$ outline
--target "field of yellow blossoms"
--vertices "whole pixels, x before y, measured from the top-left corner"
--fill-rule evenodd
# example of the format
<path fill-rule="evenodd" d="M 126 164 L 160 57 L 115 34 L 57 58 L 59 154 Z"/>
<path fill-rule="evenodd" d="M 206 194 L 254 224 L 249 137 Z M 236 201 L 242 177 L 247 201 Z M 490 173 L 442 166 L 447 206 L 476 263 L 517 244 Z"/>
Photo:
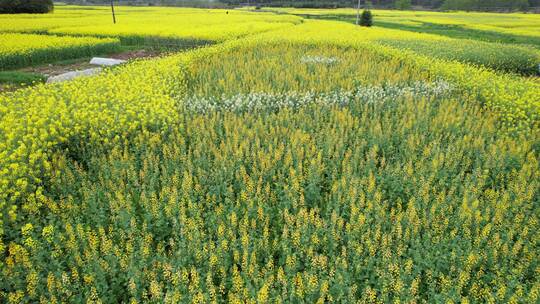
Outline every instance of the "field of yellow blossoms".
<path fill-rule="evenodd" d="M 213 10 L 119 7 L 118 27 L 101 23 L 110 22 L 107 8 L 58 6 L 54 14 L 36 17 L 0 15 L 0 38 L 39 34 L 35 49 L 47 49 L 48 38 L 128 44 L 170 41 L 198 47 L 153 59 L 137 60 L 94 76 L 56 84 L 40 84 L 0 95 L 0 303 L 539 303 L 540 295 L 540 82 L 533 65 L 540 63 L 536 45 L 445 36 L 440 34 L 379 26 L 364 28 L 340 20 L 317 20 L 289 11 Z M 527 32 L 539 31 L 535 23 L 527 24 Z M 145 25 L 162 16 L 163 24 Z M 149 18 L 136 25 L 138 13 Z M 62 53 L 75 51 L 67 42 Z M 447 50 L 456 47 L 453 58 Z M 479 32 L 481 24 L 471 23 Z"/>
<path fill-rule="evenodd" d="M 112 38 L 79 37 L 39 35 L 33 34 L 5 33 L 0 33 L 0 70 L 26 66 L 55 61 L 89 56 L 95 54 L 110 52 L 117 50 L 120 44 L 118 39 Z"/>

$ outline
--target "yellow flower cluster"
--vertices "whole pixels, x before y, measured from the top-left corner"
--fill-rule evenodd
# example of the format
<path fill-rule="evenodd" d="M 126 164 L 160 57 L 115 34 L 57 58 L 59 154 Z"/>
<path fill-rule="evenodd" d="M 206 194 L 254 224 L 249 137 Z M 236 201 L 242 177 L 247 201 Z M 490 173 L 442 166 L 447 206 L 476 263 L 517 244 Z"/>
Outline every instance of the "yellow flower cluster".
<path fill-rule="evenodd" d="M 0 33 L 0 70 L 26 66 L 40 63 L 51 62 L 57 60 L 74 58 L 115 51 L 119 48 L 120 44 L 119 40 L 111 38 L 77 37 L 40 35 L 32 34 Z"/>
<path fill-rule="evenodd" d="M 535 78 L 527 78 L 495 72 L 488 69 L 436 58 L 421 55 L 409 50 L 399 49 L 368 42 L 375 37 L 388 37 L 392 39 L 401 33 L 403 39 L 407 37 L 404 31 L 390 31 L 379 28 L 367 29 L 344 23 L 325 21 L 310 21 L 297 26 L 293 29 L 276 31 L 259 35 L 253 38 L 265 41 L 269 40 L 308 44 L 327 44 L 344 47 L 366 49 L 380 56 L 401 62 L 416 69 L 416 74 L 442 78 L 454 83 L 469 94 L 477 95 L 476 101 L 482 104 L 500 117 L 505 129 L 518 132 L 525 130 L 529 132 L 539 127 L 540 119 L 540 85 Z M 418 33 L 410 36 L 417 37 Z"/>
<path fill-rule="evenodd" d="M 482 13 L 452 13 L 380 10 L 373 10 L 376 28 L 364 31 L 368 38 L 397 48 L 410 50 L 426 56 L 452 60 L 483 66 L 492 69 L 505 72 L 514 72 L 527 75 L 539 75 L 540 53 L 540 30 L 536 25 L 540 23 L 540 18 L 534 14 L 504 14 Z M 309 9 L 269 8 L 268 10 L 296 15 L 327 19 L 336 19 L 352 23 L 356 21 L 356 11 L 349 9 L 335 9 L 331 10 Z"/>
<path fill-rule="evenodd" d="M 301 23 L 302 18 L 290 15 L 282 15 L 270 13 L 263 14 L 230 10 L 208 10 L 181 8 L 135 7 L 117 7 L 117 24 L 112 24 L 109 8 L 103 7 L 70 7 L 58 6 L 52 14 L 33 16 L 30 20 L 27 15 L 0 15 L 0 32 L 35 32 L 66 35 L 82 35 L 120 38 L 123 43 L 136 44 L 160 43 L 165 44 L 179 43 L 183 40 L 204 42 L 205 41 L 215 42 L 247 35 L 291 26 Z"/>
<path fill-rule="evenodd" d="M 28 216 L 39 216 L 43 208 L 58 208 L 45 194 L 43 185 L 50 176 L 51 168 L 51 159 L 58 150 L 78 150 L 81 143 L 109 146 L 117 139 L 137 131 L 144 126 L 157 129 L 173 122 L 171 115 L 176 109 L 172 96 L 186 91 L 181 62 L 176 58 L 167 58 L 156 62 L 143 62 L 104 72 L 99 78 L 80 79 L 69 83 L 53 85 L 39 85 L 35 87 L 0 96 L 0 200 L 0 207 L 9 216 L 3 218 L 2 225 L 8 231 L 23 221 Z M 4 234 L 5 230 L 0 230 L 0 235 Z M 0 242 L 0 250 L 5 247 Z"/>
<path fill-rule="evenodd" d="M 76 155 L 60 155 L 54 160 L 49 192 L 58 209 L 48 209 L 44 226 L 23 226 L 23 236 L 35 238 L 35 244 L 11 244 L 5 275 L 24 278 L 23 283 L 8 285 L 10 299 L 23 295 L 34 301 L 38 295 L 46 302 L 62 299 L 78 302 L 79 298 L 117 302 L 207 302 L 267 303 L 296 301 L 323 302 L 417 302 L 438 297 L 442 301 L 505 302 L 514 299 L 525 302 L 537 300 L 535 247 L 538 241 L 535 199 L 540 180 L 537 157 L 531 151 L 533 140 L 500 136 L 492 118 L 486 117 L 474 106 L 456 103 L 452 98 L 417 100 L 405 97 L 392 105 L 356 104 L 349 108 L 304 108 L 252 115 L 226 113 L 191 114 L 180 112 L 182 124 L 160 131 L 144 130 L 116 144 L 106 154 L 93 144 Z M 34 280 L 35 264 L 42 270 Z M 35 294 L 25 291 L 33 283 Z"/>
<path fill-rule="evenodd" d="M 372 11 L 374 17 L 375 25 L 399 29 L 404 29 L 416 32 L 425 32 L 460 37 L 480 38 L 480 40 L 499 41 L 507 39 L 512 43 L 540 45 L 540 32 L 537 25 L 540 21 L 538 14 L 515 13 L 506 14 L 479 12 L 452 12 L 384 10 L 376 9 Z M 268 10 L 302 16 L 328 16 L 349 21 L 354 21 L 356 17 L 356 9 L 305 9 L 283 8 L 265 8 Z"/>

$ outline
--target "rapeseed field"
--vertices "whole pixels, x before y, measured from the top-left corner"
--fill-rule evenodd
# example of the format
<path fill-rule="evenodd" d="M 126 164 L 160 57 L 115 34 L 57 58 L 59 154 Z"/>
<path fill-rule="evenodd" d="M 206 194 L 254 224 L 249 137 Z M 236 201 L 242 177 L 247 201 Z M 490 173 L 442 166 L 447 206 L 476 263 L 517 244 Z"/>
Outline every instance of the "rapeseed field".
<path fill-rule="evenodd" d="M 540 183 L 539 156 L 540 86 L 535 76 L 443 56 L 433 56 L 410 41 L 458 42 L 440 35 L 377 27 L 369 29 L 338 21 L 305 19 L 293 15 L 235 11 L 228 13 L 239 22 L 215 25 L 215 32 L 175 32 L 173 39 L 210 39 L 212 44 L 158 58 L 134 61 L 94 76 L 57 84 L 42 84 L 0 95 L 0 300 L 7 303 L 370 303 L 538 303 L 540 292 L 540 209 Z M 127 34 L 94 28 L 98 32 L 67 32 L 63 34 L 123 39 L 131 35 L 155 38 L 155 34 L 122 24 Z M 43 16 L 43 30 L 58 33 L 82 8 L 68 6 L 58 12 L 65 17 Z M 204 24 L 217 11 L 178 9 Z M 152 8 L 153 13 L 174 16 L 176 9 Z M 484 42 L 469 41 L 481 52 Z M 404 39 L 407 45 L 388 43 Z M 230 25 L 231 33 L 218 32 Z"/>

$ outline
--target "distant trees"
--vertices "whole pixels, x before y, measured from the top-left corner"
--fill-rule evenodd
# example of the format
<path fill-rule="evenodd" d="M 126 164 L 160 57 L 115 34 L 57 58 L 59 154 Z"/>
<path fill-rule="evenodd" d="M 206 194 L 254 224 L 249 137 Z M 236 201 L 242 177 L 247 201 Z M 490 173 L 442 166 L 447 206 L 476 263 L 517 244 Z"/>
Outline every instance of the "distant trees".
<path fill-rule="evenodd" d="M 522 9 L 520 10 L 526 9 L 530 6 L 534 6 L 535 2 L 539 2 L 534 0 L 445 0 L 442 6 L 443 9 L 460 10 L 474 10 L 497 9 L 506 9 L 513 10 Z"/>
<path fill-rule="evenodd" d="M 396 0 L 395 4 L 395 8 L 402 10 L 410 9 L 412 5 L 412 4 L 411 0 Z"/>
<path fill-rule="evenodd" d="M 446 0 L 442 6 L 443 9 L 455 10 L 459 9 L 460 10 L 471 10 L 478 5 L 478 0 Z"/>
<path fill-rule="evenodd" d="M 0 13 L 8 14 L 25 13 L 47 13 L 53 10 L 53 0 L 0 0 Z"/>

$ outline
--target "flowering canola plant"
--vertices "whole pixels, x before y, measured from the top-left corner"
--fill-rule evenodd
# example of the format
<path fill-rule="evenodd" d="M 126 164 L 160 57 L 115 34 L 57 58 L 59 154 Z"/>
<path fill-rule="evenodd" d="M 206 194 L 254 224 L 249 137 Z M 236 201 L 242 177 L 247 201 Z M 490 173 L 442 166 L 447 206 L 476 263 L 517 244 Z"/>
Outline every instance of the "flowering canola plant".
<path fill-rule="evenodd" d="M 373 43 L 369 37 L 399 35 L 399 30 L 361 29 L 345 23 L 307 20 L 302 23 L 158 59 L 137 61 L 97 76 L 62 84 L 40 85 L 0 96 L 0 301 L 8 303 L 44 302 L 148 303 L 153 302 L 231 303 L 345 302 L 349 303 L 484 302 L 537 303 L 540 291 L 540 267 L 538 262 L 540 177 L 538 149 L 540 88 L 534 80 Z"/>
<path fill-rule="evenodd" d="M 28 34 L 0 33 L 0 70 L 8 69 L 53 61 L 61 59 L 67 59 L 88 56 L 95 54 L 118 51 L 120 44 L 119 40 L 112 38 L 78 37 L 56 36 Z"/>

